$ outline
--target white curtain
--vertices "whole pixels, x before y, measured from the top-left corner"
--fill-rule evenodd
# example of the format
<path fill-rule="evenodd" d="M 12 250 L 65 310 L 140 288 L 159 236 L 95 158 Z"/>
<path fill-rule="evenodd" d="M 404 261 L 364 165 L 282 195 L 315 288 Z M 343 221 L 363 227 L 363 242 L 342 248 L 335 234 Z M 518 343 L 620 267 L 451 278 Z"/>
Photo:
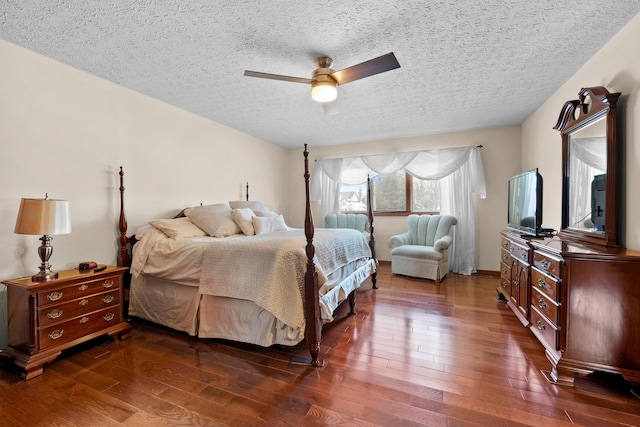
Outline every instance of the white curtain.
<path fill-rule="evenodd" d="M 569 193 L 570 200 L 569 205 L 571 208 L 569 214 L 569 227 L 574 228 L 591 230 L 594 226 L 591 220 L 592 210 L 591 201 L 592 203 L 591 183 L 595 175 L 604 174 L 607 168 L 606 145 L 606 137 L 593 137 L 591 138 L 570 138 L 570 152 L 571 152 L 569 169 L 570 173 L 570 186 L 571 190 Z"/>
<path fill-rule="evenodd" d="M 399 153 L 394 153 L 336 159 L 317 160 L 311 183 L 311 199 L 321 203 L 322 219 L 328 214 L 339 212 L 339 190 L 341 184 L 360 184 L 366 182 L 368 176 L 372 178 L 379 173 L 388 174 L 403 169 L 411 175 L 421 179 L 439 180 L 441 191 L 441 213 L 455 216 L 459 222 L 454 228 L 454 245 L 450 252 L 450 270 L 457 273 L 470 274 L 475 272 L 475 214 L 473 202 L 473 193 L 479 194 L 482 198 L 486 197 L 486 188 L 479 147 L 470 146 L 464 147 Z"/>

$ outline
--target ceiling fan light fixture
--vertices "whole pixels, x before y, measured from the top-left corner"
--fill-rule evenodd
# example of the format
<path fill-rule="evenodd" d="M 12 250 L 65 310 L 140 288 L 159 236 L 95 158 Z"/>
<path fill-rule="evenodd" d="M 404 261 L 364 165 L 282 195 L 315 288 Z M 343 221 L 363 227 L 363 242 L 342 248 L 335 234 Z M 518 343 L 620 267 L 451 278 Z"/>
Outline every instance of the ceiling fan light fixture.
<path fill-rule="evenodd" d="M 330 80 L 324 81 L 317 81 L 312 83 L 312 87 L 311 91 L 312 99 L 318 102 L 324 103 L 334 101 L 337 97 L 337 87 L 336 83 Z"/>

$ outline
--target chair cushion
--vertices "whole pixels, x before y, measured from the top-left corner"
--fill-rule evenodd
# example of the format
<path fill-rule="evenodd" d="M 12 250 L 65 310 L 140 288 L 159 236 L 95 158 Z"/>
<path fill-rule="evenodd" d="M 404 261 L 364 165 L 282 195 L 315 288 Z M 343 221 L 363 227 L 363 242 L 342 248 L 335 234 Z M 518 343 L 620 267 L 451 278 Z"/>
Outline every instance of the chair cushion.
<path fill-rule="evenodd" d="M 423 260 L 428 260 L 439 261 L 443 259 L 443 253 L 436 251 L 433 247 L 429 246 L 415 245 L 403 245 L 392 249 L 391 254 L 392 257 L 406 257 L 418 259 Z"/>

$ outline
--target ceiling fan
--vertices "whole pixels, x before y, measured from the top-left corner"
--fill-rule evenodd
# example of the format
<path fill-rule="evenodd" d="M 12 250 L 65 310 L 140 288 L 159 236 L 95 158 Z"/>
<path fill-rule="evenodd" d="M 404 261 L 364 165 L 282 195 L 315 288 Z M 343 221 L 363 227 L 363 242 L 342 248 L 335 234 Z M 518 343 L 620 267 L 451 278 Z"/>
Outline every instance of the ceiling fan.
<path fill-rule="evenodd" d="M 311 94 L 313 99 L 324 104 L 334 101 L 337 96 L 337 86 L 342 85 L 367 77 L 395 69 L 401 67 L 395 56 L 392 52 L 381 56 L 338 71 L 332 70 L 333 60 L 329 57 L 320 57 L 316 59 L 317 69 L 313 71 L 311 79 L 302 78 L 245 70 L 244 76 L 254 77 L 293 82 L 311 84 Z"/>

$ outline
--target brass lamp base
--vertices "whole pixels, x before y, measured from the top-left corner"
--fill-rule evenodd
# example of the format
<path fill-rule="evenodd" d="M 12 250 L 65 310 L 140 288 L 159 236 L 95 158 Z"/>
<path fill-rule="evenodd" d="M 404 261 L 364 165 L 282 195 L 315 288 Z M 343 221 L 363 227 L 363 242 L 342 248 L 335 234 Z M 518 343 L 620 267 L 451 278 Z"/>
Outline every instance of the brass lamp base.
<path fill-rule="evenodd" d="M 51 267 L 48 261 L 50 259 L 53 249 L 49 242 L 53 239 L 48 235 L 43 235 L 40 239 L 42 242 L 41 246 L 37 249 L 42 262 L 39 268 L 40 272 L 35 275 L 31 278 L 32 282 L 46 281 L 56 279 L 58 278 L 58 273 L 51 270 Z"/>
<path fill-rule="evenodd" d="M 53 280 L 58 278 L 58 273 L 50 270 L 51 269 L 43 270 L 41 268 L 41 271 L 31 277 L 32 282 L 36 282 L 43 281 Z"/>

